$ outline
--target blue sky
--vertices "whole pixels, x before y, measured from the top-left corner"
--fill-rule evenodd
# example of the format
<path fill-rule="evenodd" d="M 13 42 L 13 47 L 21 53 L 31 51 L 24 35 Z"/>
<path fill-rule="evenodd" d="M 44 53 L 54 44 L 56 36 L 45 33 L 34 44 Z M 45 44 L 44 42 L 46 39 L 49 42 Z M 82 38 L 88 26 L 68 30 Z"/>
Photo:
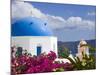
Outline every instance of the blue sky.
<path fill-rule="evenodd" d="M 82 39 L 87 40 L 95 39 L 95 34 L 96 18 L 96 7 L 94 6 L 82 5 L 66 4 L 47 3 L 33 2 L 22 2 L 14 1 L 16 2 L 12 2 L 12 9 L 13 7 L 12 14 L 12 19 L 14 20 L 24 17 L 32 16 L 38 18 L 39 18 L 46 21 L 48 23 L 48 27 L 52 30 L 54 34 L 52 35 L 57 36 L 58 40 L 59 41 L 77 41 Z M 22 13 L 23 11 L 23 15 Z"/>
<path fill-rule="evenodd" d="M 71 16 L 78 17 L 76 16 L 83 18 L 81 19 L 89 20 L 95 22 L 96 17 L 95 15 L 96 11 L 95 13 L 96 9 L 95 6 L 81 5 L 66 4 L 58 4 L 44 3 L 33 3 L 35 2 L 31 3 L 34 7 L 40 9 L 42 13 L 43 12 L 45 14 L 47 14 L 57 16 L 63 17 L 65 19 L 69 18 Z M 56 30 L 54 31 L 54 35 L 55 35 L 57 36 L 59 41 L 75 41 L 83 39 L 87 40 L 94 39 L 95 39 L 95 25 L 94 28 L 90 30 L 88 29 L 80 29 L 82 28 L 78 29 L 73 29 L 75 28 L 70 29 L 64 28 L 66 29 Z"/>
<path fill-rule="evenodd" d="M 39 3 L 33 2 L 30 3 L 35 7 L 39 9 L 44 13 L 46 14 L 50 14 L 56 16 L 61 16 L 66 19 L 67 18 L 71 16 L 79 16 L 85 19 L 94 20 L 95 20 L 95 16 L 88 16 L 87 13 L 90 12 L 95 12 L 96 9 L 95 6 L 82 5 L 68 4 L 61 4 L 51 3 L 53 4 L 49 3 L 41 3 L 37 2 Z"/>

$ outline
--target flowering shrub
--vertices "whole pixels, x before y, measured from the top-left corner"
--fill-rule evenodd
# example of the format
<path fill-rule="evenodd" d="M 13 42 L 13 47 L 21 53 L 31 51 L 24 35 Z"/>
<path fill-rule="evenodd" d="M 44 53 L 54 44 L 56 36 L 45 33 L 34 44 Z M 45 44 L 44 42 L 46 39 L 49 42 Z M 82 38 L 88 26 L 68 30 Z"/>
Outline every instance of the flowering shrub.
<path fill-rule="evenodd" d="M 53 72 L 66 71 L 73 70 L 73 68 L 72 64 L 66 63 L 62 63 L 64 62 L 60 63 L 59 61 L 53 61 L 57 58 L 55 53 L 51 51 L 49 52 L 51 53 L 45 54 L 44 53 L 39 55 L 40 56 L 32 56 L 34 57 L 27 55 L 23 54 L 18 57 L 12 58 L 11 63 L 12 63 L 11 67 L 12 73 L 12 75 L 19 74 L 25 74 L 36 73 L 49 72 Z"/>
<path fill-rule="evenodd" d="M 67 59 L 71 60 L 70 61 L 73 65 L 74 70 L 84 70 L 95 69 L 96 67 L 96 60 L 95 56 L 90 54 L 91 55 L 89 55 L 82 53 L 82 60 L 79 59 L 79 57 L 73 57 L 73 59 L 69 57 Z"/>

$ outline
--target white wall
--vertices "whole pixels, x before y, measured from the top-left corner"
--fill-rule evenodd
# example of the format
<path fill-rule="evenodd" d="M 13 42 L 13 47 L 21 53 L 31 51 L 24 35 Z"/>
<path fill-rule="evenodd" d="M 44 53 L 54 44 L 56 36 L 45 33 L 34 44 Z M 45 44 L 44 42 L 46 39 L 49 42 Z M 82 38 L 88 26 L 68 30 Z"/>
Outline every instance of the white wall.
<path fill-rule="evenodd" d="M 27 52 L 29 52 L 33 55 L 37 55 L 37 46 L 41 46 L 42 48 L 41 52 L 43 53 L 44 52 L 48 53 L 49 52 L 54 50 L 54 51 L 57 55 L 57 38 L 52 36 L 19 36 L 15 37 L 12 37 L 12 44 L 10 45 L 15 46 L 19 47 L 19 46 L 24 48 L 25 49 L 29 51 Z M 55 51 L 54 48 L 54 44 L 55 46 Z"/>
<path fill-rule="evenodd" d="M 25 36 L 21 37 L 12 37 L 11 40 L 11 46 L 23 47 L 23 49 L 27 49 L 28 51 L 29 47 L 29 37 L 23 37 Z"/>
<path fill-rule="evenodd" d="M 58 49 L 57 42 L 57 38 L 55 37 L 51 37 L 51 42 L 52 46 L 51 44 L 52 48 L 57 55 L 58 57 Z"/>
<path fill-rule="evenodd" d="M 53 42 L 55 44 L 55 47 L 58 47 L 56 46 L 57 45 L 57 40 L 56 40 L 57 38 L 56 37 L 50 37 L 50 36 L 35 36 L 35 37 L 30 37 L 32 39 L 30 40 L 30 49 L 32 50 L 30 51 L 33 54 L 35 53 L 36 56 L 37 50 L 36 48 L 37 48 L 37 46 L 41 46 L 42 47 L 42 54 L 44 52 L 48 53 L 48 52 L 53 51 L 54 48 L 53 48 Z M 57 48 L 55 48 L 55 52 L 57 50 Z M 34 50 L 34 53 L 33 53 Z M 56 41 L 56 42 L 55 42 Z"/>

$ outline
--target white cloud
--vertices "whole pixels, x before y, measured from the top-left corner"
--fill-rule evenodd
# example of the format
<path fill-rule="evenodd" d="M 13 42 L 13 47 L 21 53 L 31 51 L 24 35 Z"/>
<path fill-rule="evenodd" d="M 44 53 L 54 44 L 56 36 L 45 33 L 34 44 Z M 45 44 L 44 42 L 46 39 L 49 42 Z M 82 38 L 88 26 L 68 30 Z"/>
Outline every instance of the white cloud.
<path fill-rule="evenodd" d="M 48 23 L 49 23 L 51 28 L 54 29 L 58 30 L 61 29 L 68 29 L 77 28 L 79 29 L 82 28 L 80 29 L 84 28 L 82 29 L 86 28 L 91 29 L 95 27 L 95 22 L 89 20 L 85 20 L 80 17 L 76 17 L 72 16 L 67 19 L 66 20 L 61 17 L 54 16 L 50 16 L 50 15 L 46 18 L 48 19 Z"/>
<path fill-rule="evenodd" d="M 34 8 L 32 6 L 26 3 L 17 1 L 12 1 L 12 18 L 22 18 L 26 16 L 30 16 L 30 11 Z M 26 5 L 27 5 L 27 6 L 26 7 Z M 26 10 L 27 10 L 27 11 L 26 12 Z"/>
<path fill-rule="evenodd" d="M 46 15 L 46 19 L 49 25 L 52 29 L 58 29 L 64 27 L 65 27 L 66 22 L 63 18 L 58 16 Z"/>
<path fill-rule="evenodd" d="M 38 17 L 39 18 L 44 16 L 44 14 L 42 14 L 42 12 L 36 8 L 31 5 L 31 4 L 21 1 L 12 1 L 12 18 L 21 18 L 31 16 Z"/>
<path fill-rule="evenodd" d="M 88 12 L 88 15 L 91 16 L 95 16 L 96 14 L 96 12 L 92 11 L 94 12 Z"/>
<path fill-rule="evenodd" d="M 94 28 L 95 24 L 95 22 L 89 20 L 85 20 L 80 17 L 69 17 L 66 22 L 68 26 L 76 26 L 78 28 L 88 28 L 89 29 Z"/>
<path fill-rule="evenodd" d="M 50 25 L 51 28 L 55 29 L 56 28 L 60 28 L 61 26 L 60 25 L 64 26 L 62 25 L 65 25 L 61 23 L 64 23 L 65 20 L 61 17 L 57 16 L 55 16 L 47 14 L 42 13 L 40 10 L 34 7 L 30 4 L 25 2 L 15 1 L 13 1 L 12 4 L 12 19 L 16 20 L 16 17 L 18 19 L 26 17 L 31 16 L 45 20 L 47 20 L 49 25 Z"/>
<path fill-rule="evenodd" d="M 76 17 L 72 16 L 67 19 L 62 18 L 64 17 L 57 16 L 46 14 L 45 14 L 38 9 L 31 5 L 31 4 L 24 2 L 17 1 L 13 1 L 12 4 L 12 20 L 13 18 L 15 21 L 16 17 L 18 19 L 25 17 L 31 16 L 45 20 L 48 22 L 50 28 L 51 26 L 52 29 L 56 29 L 69 28 L 75 28 L 73 27 L 80 28 L 89 28 L 90 29 L 94 27 L 95 26 L 95 22 L 89 20 L 85 20 L 80 17 Z"/>

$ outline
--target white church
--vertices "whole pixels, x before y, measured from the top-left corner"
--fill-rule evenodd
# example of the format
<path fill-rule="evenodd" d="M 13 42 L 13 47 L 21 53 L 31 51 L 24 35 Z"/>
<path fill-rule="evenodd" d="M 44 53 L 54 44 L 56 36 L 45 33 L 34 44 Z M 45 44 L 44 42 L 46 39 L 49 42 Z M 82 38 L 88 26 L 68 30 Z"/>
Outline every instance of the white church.
<path fill-rule="evenodd" d="M 80 41 L 77 48 L 78 52 L 76 55 L 77 56 L 80 58 L 81 61 L 83 57 L 82 53 L 89 55 L 89 48 L 86 41 L 84 40 L 80 40 Z"/>
<path fill-rule="evenodd" d="M 50 52 L 51 51 L 55 52 L 58 57 L 57 44 L 57 37 L 53 36 L 52 30 L 49 29 L 48 24 L 48 23 L 44 21 L 37 18 L 31 17 L 27 17 L 22 19 L 21 19 L 17 21 L 13 24 L 12 23 L 11 30 L 11 46 L 21 47 L 26 50 L 33 55 L 40 55 L 40 54 L 45 52 L 46 54 Z M 78 56 L 81 60 L 82 58 L 82 52 L 87 53 L 85 54 L 89 54 L 89 49 L 87 45 L 87 42 L 83 40 L 81 40 L 78 46 L 78 53 L 75 55 Z"/>
<path fill-rule="evenodd" d="M 31 17 L 28 17 L 21 19 L 17 21 L 13 24 L 12 23 L 11 30 L 11 37 L 12 35 L 11 40 L 11 45 L 13 46 L 22 47 L 27 50 L 29 50 L 27 51 L 33 55 L 38 55 L 45 52 L 46 53 L 51 52 L 49 51 L 53 51 L 57 54 L 58 54 L 57 49 L 57 37 L 53 36 L 52 30 L 49 29 L 48 24 L 48 23 L 37 18 Z"/>

